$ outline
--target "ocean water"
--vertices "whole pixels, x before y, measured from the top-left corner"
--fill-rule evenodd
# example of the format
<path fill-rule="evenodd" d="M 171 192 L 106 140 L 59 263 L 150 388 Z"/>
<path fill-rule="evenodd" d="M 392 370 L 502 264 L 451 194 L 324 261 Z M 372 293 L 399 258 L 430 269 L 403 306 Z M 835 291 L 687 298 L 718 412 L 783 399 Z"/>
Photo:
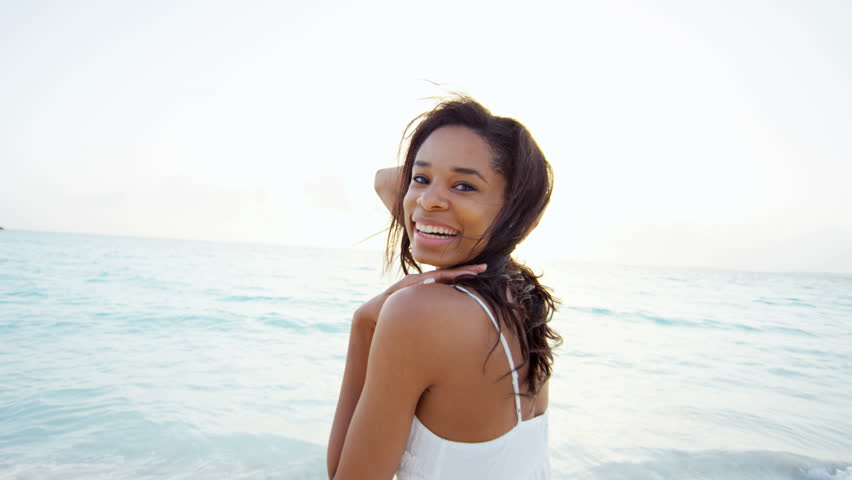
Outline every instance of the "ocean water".
<path fill-rule="evenodd" d="M 372 252 L 68 234 L 0 231 L 0 479 L 146 479 L 151 478 L 326 479 L 324 453 L 343 368 L 351 312 L 391 281 L 381 275 L 380 254 Z M 663 269 L 543 262 L 531 264 L 564 302 L 554 324 L 564 337 L 551 386 L 551 458 L 555 479 L 852 479 L 852 275 L 753 273 L 696 269 Z"/>

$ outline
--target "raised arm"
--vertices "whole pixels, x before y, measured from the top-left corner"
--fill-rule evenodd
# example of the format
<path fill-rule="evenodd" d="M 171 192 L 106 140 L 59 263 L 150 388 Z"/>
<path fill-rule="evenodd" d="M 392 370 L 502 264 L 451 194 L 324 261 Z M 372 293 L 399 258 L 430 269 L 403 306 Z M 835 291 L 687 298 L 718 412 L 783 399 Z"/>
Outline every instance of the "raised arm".
<path fill-rule="evenodd" d="M 376 192 L 389 212 L 393 212 L 393 208 L 399 193 L 400 182 L 399 177 L 401 171 L 401 167 L 392 167 L 378 170 L 375 177 L 374 187 Z"/>

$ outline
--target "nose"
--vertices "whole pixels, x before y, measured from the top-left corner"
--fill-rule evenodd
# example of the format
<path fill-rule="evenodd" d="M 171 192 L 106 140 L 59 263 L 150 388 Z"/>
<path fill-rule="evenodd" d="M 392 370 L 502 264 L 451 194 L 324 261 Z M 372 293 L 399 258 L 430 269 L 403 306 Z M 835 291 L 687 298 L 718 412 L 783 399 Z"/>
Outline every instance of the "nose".
<path fill-rule="evenodd" d="M 428 211 L 440 210 L 444 210 L 448 208 L 448 201 L 438 187 L 431 185 L 429 187 L 423 190 L 417 200 L 417 203 L 424 209 Z"/>

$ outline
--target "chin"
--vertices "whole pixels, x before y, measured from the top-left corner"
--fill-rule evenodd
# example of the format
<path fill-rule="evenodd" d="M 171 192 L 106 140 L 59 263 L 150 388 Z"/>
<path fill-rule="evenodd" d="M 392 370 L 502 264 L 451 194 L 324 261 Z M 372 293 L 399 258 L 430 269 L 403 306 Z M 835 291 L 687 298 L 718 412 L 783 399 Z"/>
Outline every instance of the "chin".
<path fill-rule="evenodd" d="M 426 245 L 422 244 L 410 236 L 408 237 L 412 239 L 410 246 L 413 259 L 420 265 L 429 265 L 439 268 L 444 268 L 469 263 L 475 256 L 477 252 L 472 250 L 466 242 L 457 239 L 446 245 Z"/>
<path fill-rule="evenodd" d="M 451 263 L 447 261 L 440 258 L 440 256 L 419 254 L 414 254 L 413 252 L 413 257 L 416 262 L 421 265 L 427 265 L 432 266 L 438 268 L 442 268 L 450 266 L 455 265 L 455 263 Z"/>
<path fill-rule="evenodd" d="M 451 267 L 457 265 L 463 265 L 469 262 L 474 257 L 455 255 L 451 253 L 435 252 L 420 252 L 416 248 L 412 250 L 412 256 L 417 263 L 421 265 L 429 265 L 438 268 L 442 268 Z"/>

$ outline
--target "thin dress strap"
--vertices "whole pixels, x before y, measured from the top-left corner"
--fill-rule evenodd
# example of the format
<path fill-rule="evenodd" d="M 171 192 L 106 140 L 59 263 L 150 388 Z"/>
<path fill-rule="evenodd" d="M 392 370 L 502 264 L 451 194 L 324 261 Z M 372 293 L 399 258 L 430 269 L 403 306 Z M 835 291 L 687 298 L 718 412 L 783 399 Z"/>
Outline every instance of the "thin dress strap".
<path fill-rule="evenodd" d="M 487 314 L 500 336 L 500 340 L 504 349 L 511 371 L 512 381 L 514 393 L 515 404 L 518 421 L 518 424 L 522 422 L 518 374 L 515 368 L 511 353 L 506 338 L 502 333 L 494 316 L 485 303 L 478 297 L 466 289 L 458 285 L 454 285 L 455 288 L 470 295 L 473 299 L 477 301 Z"/>

